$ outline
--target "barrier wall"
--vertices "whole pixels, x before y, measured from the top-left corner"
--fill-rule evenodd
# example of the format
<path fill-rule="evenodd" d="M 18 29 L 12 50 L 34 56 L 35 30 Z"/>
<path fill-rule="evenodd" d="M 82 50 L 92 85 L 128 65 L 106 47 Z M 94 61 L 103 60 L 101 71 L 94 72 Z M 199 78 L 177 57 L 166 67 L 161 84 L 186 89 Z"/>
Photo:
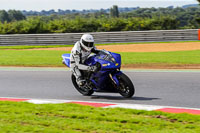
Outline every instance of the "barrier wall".
<path fill-rule="evenodd" d="M 196 29 L 193 29 L 189 30 L 165 30 L 145 31 L 134 31 L 114 32 L 94 32 L 90 34 L 94 35 L 95 41 L 96 44 L 101 43 L 113 43 L 134 42 L 143 42 L 170 41 L 199 40 L 200 40 L 200 30 Z M 67 45 L 73 44 L 78 40 L 79 40 L 81 36 L 84 33 L 63 33 L 59 34 L 28 34 L 0 35 L 0 45 Z"/>

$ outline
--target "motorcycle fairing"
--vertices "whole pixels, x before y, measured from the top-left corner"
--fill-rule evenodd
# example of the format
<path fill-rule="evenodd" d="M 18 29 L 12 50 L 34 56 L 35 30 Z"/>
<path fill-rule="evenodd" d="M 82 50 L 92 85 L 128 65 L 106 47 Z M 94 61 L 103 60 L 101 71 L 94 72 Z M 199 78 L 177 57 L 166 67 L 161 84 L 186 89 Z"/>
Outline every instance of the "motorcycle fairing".
<path fill-rule="evenodd" d="M 62 55 L 63 61 L 64 64 L 65 62 L 66 66 L 68 66 L 70 69 L 70 54 L 64 54 Z"/>
<path fill-rule="evenodd" d="M 121 65 L 121 58 L 120 54 L 109 52 L 111 55 L 107 55 L 103 54 L 90 56 L 85 62 L 86 65 L 94 65 L 98 62 L 101 66 L 101 72 L 102 70 L 115 69 L 120 69 Z"/>

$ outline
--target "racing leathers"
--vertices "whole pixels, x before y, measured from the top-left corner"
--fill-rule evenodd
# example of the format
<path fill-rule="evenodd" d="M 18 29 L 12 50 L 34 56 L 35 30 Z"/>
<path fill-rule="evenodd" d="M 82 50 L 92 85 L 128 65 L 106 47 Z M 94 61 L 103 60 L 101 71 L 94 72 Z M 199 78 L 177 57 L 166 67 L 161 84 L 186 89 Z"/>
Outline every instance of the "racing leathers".
<path fill-rule="evenodd" d="M 96 53 L 96 54 L 102 50 L 97 50 L 96 47 L 94 47 L 89 51 L 85 50 L 81 45 L 80 41 L 77 41 L 74 46 L 72 50 L 71 49 L 70 62 L 70 72 L 71 70 L 73 74 L 76 78 L 77 83 L 80 85 L 84 84 L 81 82 L 84 81 L 84 77 L 82 77 L 82 75 L 80 71 L 80 70 L 95 71 L 97 68 L 94 66 L 88 66 L 84 64 L 85 61 L 91 53 Z"/>

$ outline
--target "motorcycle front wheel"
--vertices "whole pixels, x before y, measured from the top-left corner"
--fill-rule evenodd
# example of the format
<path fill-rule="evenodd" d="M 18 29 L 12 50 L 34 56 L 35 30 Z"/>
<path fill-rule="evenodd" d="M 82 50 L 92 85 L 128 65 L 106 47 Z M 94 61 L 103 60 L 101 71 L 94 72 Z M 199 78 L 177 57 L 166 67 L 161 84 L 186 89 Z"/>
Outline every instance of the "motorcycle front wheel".
<path fill-rule="evenodd" d="M 122 73 L 122 74 L 117 76 L 118 82 L 119 80 L 119 85 L 118 90 L 121 95 L 126 98 L 130 98 L 134 95 L 135 91 L 135 90 L 134 86 L 132 82 L 129 78 L 129 77 Z"/>
<path fill-rule="evenodd" d="M 72 73 L 71 78 L 72 82 L 77 91 L 81 93 L 81 94 L 85 96 L 89 96 L 93 94 L 94 92 L 94 91 L 88 88 L 84 87 L 79 87 L 76 81 L 76 78 Z"/>

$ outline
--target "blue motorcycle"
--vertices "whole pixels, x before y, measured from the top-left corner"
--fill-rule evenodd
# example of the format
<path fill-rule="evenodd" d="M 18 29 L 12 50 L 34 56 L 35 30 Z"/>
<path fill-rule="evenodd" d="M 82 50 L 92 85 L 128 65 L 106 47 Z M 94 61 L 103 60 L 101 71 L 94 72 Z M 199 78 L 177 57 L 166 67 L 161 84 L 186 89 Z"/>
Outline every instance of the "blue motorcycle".
<path fill-rule="evenodd" d="M 84 86 L 80 86 L 77 84 L 75 76 L 72 73 L 71 78 L 72 82 L 74 86 L 81 94 L 85 96 L 89 96 L 93 94 L 95 92 L 105 92 L 120 93 L 123 97 L 128 98 L 132 97 L 134 95 L 135 91 L 134 86 L 132 82 L 129 78 L 129 77 L 125 75 L 121 70 L 120 72 L 121 64 L 121 58 L 120 54 L 114 53 L 105 50 L 96 54 L 90 55 L 86 61 L 83 63 L 89 66 L 93 66 L 94 65 L 98 68 L 96 72 L 81 71 L 81 72 L 83 76 L 86 80 L 86 84 Z M 63 54 L 62 56 L 63 60 L 63 64 L 64 64 L 69 67 L 70 67 L 70 54 Z"/>

